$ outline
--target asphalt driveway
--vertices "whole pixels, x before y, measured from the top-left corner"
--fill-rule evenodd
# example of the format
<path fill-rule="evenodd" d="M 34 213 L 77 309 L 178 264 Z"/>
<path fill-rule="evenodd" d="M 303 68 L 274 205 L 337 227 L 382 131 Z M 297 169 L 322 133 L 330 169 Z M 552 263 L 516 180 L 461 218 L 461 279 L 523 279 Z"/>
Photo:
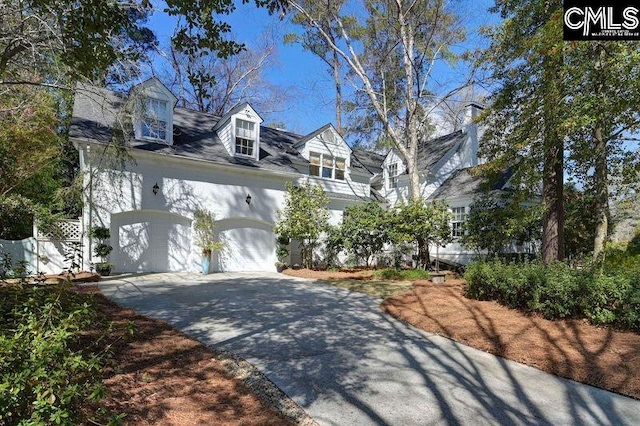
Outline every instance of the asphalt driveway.
<path fill-rule="evenodd" d="M 550 375 L 533 368 L 497 357 L 434 335 L 421 332 L 382 313 L 378 307 L 380 300 L 315 282 L 273 273 L 203 274 L 154 274 L 115 278 L 103 281 L 99 285 L 104 294 L 123 306 L 132 308 L 142 314 L 164 320 L 205 344 L 236 353 L 258 367 L 278 386 L 320 423 L 326 425 L 366 425 L 497 424 L 504 425 L 527 424 L 595 424 L 640 425 L 640 401 Z"/>

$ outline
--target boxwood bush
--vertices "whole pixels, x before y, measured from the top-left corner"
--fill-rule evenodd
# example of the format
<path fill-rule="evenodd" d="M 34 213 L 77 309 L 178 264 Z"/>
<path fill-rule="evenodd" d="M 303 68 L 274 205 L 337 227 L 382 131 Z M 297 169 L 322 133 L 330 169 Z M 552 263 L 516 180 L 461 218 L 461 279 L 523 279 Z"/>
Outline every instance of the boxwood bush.
<path fill-rule="evenodd" d="M 494 300 L 509 307 L 539 313 L 548 319 L 571 318 L 586 318 L 595 324 L 608 324 L 619 328 L 640 331 L 640 262 L 625 260 L 623 268 L 610 264 L 587 266 L 580 270 L 559 262 L 545 267 L 537 262 L 510 263 L 500 260 L 488 260 L 476 262 L 469 265 L 464 276 L 467 283 L 466 292 L 468 297 L 483 300 Z"/>

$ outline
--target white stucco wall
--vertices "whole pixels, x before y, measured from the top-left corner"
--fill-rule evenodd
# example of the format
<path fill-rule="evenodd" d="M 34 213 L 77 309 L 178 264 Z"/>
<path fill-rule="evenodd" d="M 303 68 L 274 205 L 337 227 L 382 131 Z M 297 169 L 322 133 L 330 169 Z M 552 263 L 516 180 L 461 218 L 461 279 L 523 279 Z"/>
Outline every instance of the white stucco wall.
<path fill-rule="evenodd" d="M 191 240 L 185 227 L 192 218 L 196 209 L 205 208 L 215 213 L 217 222 L 225 224 L 220 236 L 232 245 L 234 236 L 260 241 L 264 245 L 269 244 L 267 232 L 272 229 L 277 219 L 277 211 L 284 206 L 287 182 L 301 183 L 309 178 L 296 173 L 286 173 L 232 166 L 219 165 L 208 162 L 185 159 L 138 151 L 134 151 L 135 164 L 128 164 L 125 170 L 117 171 L 97 167 L 99 160 L 88 153 L 87 145 L 80 144 L 82 164 L 85 174 L 85 183 L 93 189 L 86 192 L 87 199 L 83 223 L 111 227 L 113 218 L 117 218 L 116 229 L 123 230 L 125 225 L 129 240 L 138 238 L 141 247 L 151 244 L 148 240 L 150 231 L 142 229 L 145 225 L 126 225 L 127 215 L 123 216 L 126 212 L 145 212 L 159 220 L 164 218 L 163 213 L 172 214 L 176 223 L 169 231 L 180 242 L 172 244 L 175 248 L 184 247 L 186 240 Z M 332 200 L 330 207 L 331 222 L 337 225 L 341 220 L 344 206 L 358 202 L 357 200 Z M 341 193 L 346 183 L 311 177 L 309 182 L 321 184 L 330 193 Z M 187 270 L 199 270 L 200 261 L 199 257 L 200 249 L 191 243 Z M 86 264 L 101 261 L 92 255 L 88 240 L 85 251 Z M 172 250 L 171 244 L 159 250 L 159 256 L 169 257 Z M 356 182 L 352 185 L 364 194 L 368 188 L 367 184 Z M 242 232 L 228 229 L 232 223 L 247 229 Z M 112 243 L 124 239 L 123 235 L 115 236 L 112 228 Z M 237 256 L 228 256 L 226 262 L 238 262 Z M 133 262 L 129 267 L 145 268 L 149 265 L 138 265 Z M 153 187 L 156 183 L 159 189 L 157 195 L 153 195 Z M 251 204 L 246 203 L 247 195 L 251 195 Z M 275 263 L 275 249 L 273 259 L 269 259 L 270 265 Z M 132 247 L 131 255 L 135 257 L 135 251 Z M 100 152 L 94 148 L 92 153 Z"/>

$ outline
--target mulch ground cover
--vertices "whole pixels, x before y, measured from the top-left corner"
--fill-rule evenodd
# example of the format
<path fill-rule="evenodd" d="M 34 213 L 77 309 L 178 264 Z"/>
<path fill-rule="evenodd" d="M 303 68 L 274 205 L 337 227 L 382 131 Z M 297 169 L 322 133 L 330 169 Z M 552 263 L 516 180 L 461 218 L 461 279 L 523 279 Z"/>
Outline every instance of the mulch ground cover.
<path fill-rule="evenodd" d="M 126 413 L 125 423 L 132 425 L 288 425 L 297 424 L 283 416 L 256 396 L 254 391 L 230 374 L 223 364 L 208 348 L 196 341 L 185 336 L 164 322 L 137 315 L 131 310 L 123 309 L 100 294 L 97 286 L 80 286 L 78 291 L 95 294 L 100 311 L 114 326 L 109 340 L 115 342 L 111 349 L 113 354 L 104 375 L 104 380 L 110 392 L 103 404 L 114 413 Z M 135 324 L 135 333 L 129 338 L 123 339 L 118 337 L 125 335 L 130 323 Z"/>

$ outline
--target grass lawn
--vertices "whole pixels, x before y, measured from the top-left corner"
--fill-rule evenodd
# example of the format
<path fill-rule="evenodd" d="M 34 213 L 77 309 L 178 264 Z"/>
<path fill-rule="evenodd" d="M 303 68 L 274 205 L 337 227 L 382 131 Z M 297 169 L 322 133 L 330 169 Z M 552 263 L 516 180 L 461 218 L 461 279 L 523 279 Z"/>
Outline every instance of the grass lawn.
<path fill-rule="evenodd" d="M 372 279 L 368 280 L 340 279 L 324 279 L 323 282 L 340 288 L 365 294 L 374 297 L 382 299 L 386 299 L 390 297 L 404 293 L 413 289 L 414 287 L 413 283 L 409 281 L 389 281 Z"/>
<path fill-rule="evenodd" d="M 340 288 L 365 294 L 376 298 L 385 299 L 400 294 L 404 293 L 413 289 L 415 281 L 428 278 L 428 273 L 424 271 L 407 270 L 405 271 L 396 271 L 391 269 L 379 270 L 356 269 L 352 270 L 326 271 L 317 271 L 305 269 L 287 269 L 283 273 L 292 276 L 317 279 L 323 282 Z"/>

